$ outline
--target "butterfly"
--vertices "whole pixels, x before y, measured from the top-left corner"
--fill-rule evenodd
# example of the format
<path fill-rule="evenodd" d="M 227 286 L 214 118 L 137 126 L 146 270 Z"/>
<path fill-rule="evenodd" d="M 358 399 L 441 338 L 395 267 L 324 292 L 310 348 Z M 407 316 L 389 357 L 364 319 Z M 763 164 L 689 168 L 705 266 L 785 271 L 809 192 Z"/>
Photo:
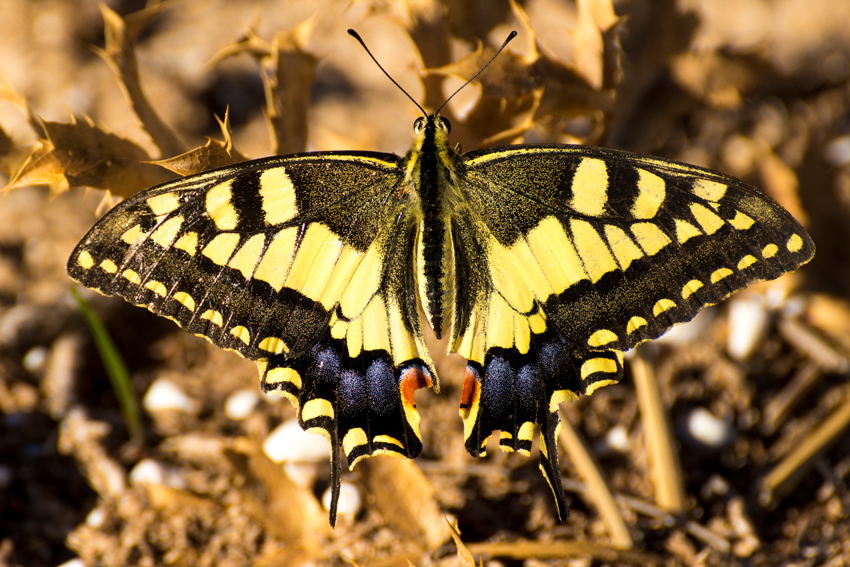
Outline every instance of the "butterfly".
<path fill-rule="evenodd" d="M 600 148 L 564 145 L 513 145 L 460 153 L 449 144 L 450 121 L 424 111 L 414 124 L 415 142 L 405 156 L 367 151 L 302 153 L 259 159 L 174 180 L 131 196 L 101 218 L 75 248 L 66 267 L 71 278 L 104 294 L 120 296 L 257 363 L 263 391 L 284 395 L 296 406 L 301 427 L 329 438 L 332 458 L 331 525 L 337 516 L 341 450 L 351 468 L 363 458 L 385 453 L 414 459 L 423 448 L 414 391 L 427 387 L 439 393 L 439 379 L 423 336 L 426 324 L 467 362 L 460 404 L 466 450 L 482 457 L 488 437 L 498 429 L 501 449 L 529 455 L 535 430 L 539 428 L 541 469 L 554 494 L 559 518 L 569 513 L 557 457 L 558 405 L 622 378 L 624 351 L 655 337 L 757 280 L 771 280 L 811 260 L 816 248 L 802 226 L 777 203 L 743 181 L 713 171 L 665 159 Z"/>

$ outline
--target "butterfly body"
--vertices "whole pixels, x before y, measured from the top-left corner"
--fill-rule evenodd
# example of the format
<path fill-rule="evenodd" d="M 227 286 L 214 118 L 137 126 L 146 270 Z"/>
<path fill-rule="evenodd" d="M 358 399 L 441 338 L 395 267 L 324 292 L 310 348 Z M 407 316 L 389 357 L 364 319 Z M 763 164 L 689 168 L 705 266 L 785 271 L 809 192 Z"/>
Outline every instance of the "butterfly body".
<path fill-rule="evenodd" d="M 135 195 L 114 208 L 85 235 L 68 262 L 68 273 L 75 279 L 103 293 L 118 295 L 176 321 L 182 327 L 257 362 L 264 391 L 283 394 L 295 404 L 303 428 L 325 434 L 331 442 L 334 479 L 333 519 L 339 483 L 339 449 L 351 465 L 375 453 L 415 457 L 422 448 L 413 391 L 427 386 L 439 391 L 438 377 L 424 340 L 423 324 L 430 325 L 438 337 L 448 335 L 449 350 L 468 359 L 460 406 L 466 449 L 482 456 L 487 438 L 498 429 L 502 449 L 529 454 L 535 429 L 540 429 L 541 467 L 555 495 L 560 517 L 567 517 L 566 498 L 561 485 L 556 443 L 559 403 L 621 379 L 624 351 L 659 335 L 753 281 L 773 279 L 800 266 L 814 255 L 814 246 L 803 228 L 779 205 L 740 180 L 694 166 L 624 152 L 578 146 L 507 146 L 460 154 L 448 145 L 448 121 L 432 114 L 416 121 L 417 140 L 405 157 L 373 152 L 321 152 L 267 158 L 178 179 Z"/>

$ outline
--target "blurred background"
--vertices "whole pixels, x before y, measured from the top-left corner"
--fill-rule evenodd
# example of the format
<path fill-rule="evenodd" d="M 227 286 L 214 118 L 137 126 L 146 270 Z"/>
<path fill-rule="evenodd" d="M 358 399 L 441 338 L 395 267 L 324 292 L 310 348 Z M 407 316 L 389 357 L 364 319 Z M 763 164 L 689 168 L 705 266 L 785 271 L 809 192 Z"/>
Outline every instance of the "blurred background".
<path fill-rule="evenodd" d="M 461 562 L 445 518 L 457 523 L 463 543 L 488 566 L 680 564 L 723 565 L 845 564 L 850 557 L 850 501 L 845 484 L 850 467 L 848 363 L 850 345 L 850 3 L 821 0 L 484 1 L 436 0 L 94 2 L 87 0 L 3 0 L 0 39 L 0 243 L 0 565 L 345 565 L 345 556 L 361 565 L 455 565 Z M 177 175 L 247 158 L 312 150 L 408 151 L 419 110 L 384 76 L 345 29 L 355 28 L 389 74 L 431 112 L 490 57 L 512 29 L 520 34 L 488 70 L 447 105 L 453 140 L 465 150 L 511 143 L 582 143 L 653 154 L 723 171 L 760 187 L 804 223 L 818 247 L 815 259 L 797 273 L 753 287 L 645 348 L 622 382 L 561 408 L 570 426 L 561 437 L 563 477 L 573 506 L 568 522 L 558 523 L 549 490 L 532 458 L 502 454 L 493 444 L 486 458 L 474 460 L 463 450 L 459 405 L 462 361 L 446 358 L 441 396 L 418 392 L 425 450 L 414 463 L 375 457 L 344 476 L 340 523 L 331 532 L 323 506 L 330 470 L 325 440 L 301 436 L 288 401 L 260 397 L 255 366 L 120 300 L 80 291 L 113 336 L 141 406 L 142 434 L 131 434 L 63 268 L 73 246 L 114 200 Z M 635 390 L 646 376 L 658 388 L 660 405 L 648 410 Z M 666 443 L 673 460 L 662 460 L 653 448 Z M 146 162 L 177 157 L 167 168 Z"/>

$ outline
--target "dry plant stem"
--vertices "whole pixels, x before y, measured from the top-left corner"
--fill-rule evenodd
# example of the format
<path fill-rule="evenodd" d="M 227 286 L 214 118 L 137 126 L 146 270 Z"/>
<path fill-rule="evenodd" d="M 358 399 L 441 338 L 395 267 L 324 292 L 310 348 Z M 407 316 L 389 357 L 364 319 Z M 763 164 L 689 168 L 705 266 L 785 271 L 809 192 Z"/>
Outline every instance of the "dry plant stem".
<path fill-rule="evenodd" d="M 634 544 L 630 533 L 601 468 L 591 453 L 585 442 L 562 413 L 561 418 L 562 425 L 559 437 L 560 443 L 567 452 L 571 461 L 587 485 L 588 489 L 586 493 L 595 503 L 608 529 L 612 546 L 623 549 L 632 549 Z"/>
<path fill-rule="evenodd" d="M 766 404 L 764 411 L 764 418 L 762 428 L 763 432 L 768 435 L 773 435 L 785 421 L 796 403 L 800 401 L 805 393 L 813 386 L 822 374 L 821 364 L 810 360 L 797 370 L 789 383 Z"/>
<path fill-rule="evenodd" d="M 624 550 L 582 542 L 557 540 L 555 541 L 525 541 L 471 544 L 467 546 L 473 556 L 500 557 L 508 557 L 516 559 L 563 559 L 567 557 L 588 557 L 610 563 L 632 562 L 644 565 L 659 565 L 664 563 L 663 558 L 654 554 L 632 550 Z"/>
<path fill-rule="evenodd" d="M 783 318 L 779 323 L 778 329 L 781 335 L 791 344 L 808 355 L 819 364 L 825 371 L 843 373 L 850 370 L 850 360 L 835 349 L 814 332 L 797 319 Z"/>
<path fill-rule="evenodd" d="M 850 390 L 846 390 L 844 400 L 838 404 L 837 409 L 822 423 L 797 444 L 795 449 L 765 476 L 760 483 L 760 489 L 759 500 L 762 505 L 769 505 L 789 494 L 815 463 L 816 459 L 831 446 L 850 425 Z"/>
<path fill-rule="evenodd" d="M 119 85 L 130 105 L 154 143 L 160 151 L 162 157 L 171 157 L 182 153 L 187 149 L 176 135 L 160 118 L 148 102 L 141 87 L 133 43 L 133 37 L 129 34 L 125 23 L 121 16 L 104 5 L 100 5 L 105 25 L 105 49 L 98 52 L 112 69 L 119 81 Z"/>
<path fill-rule="evenodd" d="M 677 457 L 674 438 L 666 411 L 663 404 L 657 382 L 654 378 L 649 364 L 638 347 L 632 360 L 632 369 L 640 411 L 645 430 L 645 437 L 654 479 L 656 497 L 659 508 L 674 514 L 682 514 L 686 510 L 684 484 L 680 464 Z"/>

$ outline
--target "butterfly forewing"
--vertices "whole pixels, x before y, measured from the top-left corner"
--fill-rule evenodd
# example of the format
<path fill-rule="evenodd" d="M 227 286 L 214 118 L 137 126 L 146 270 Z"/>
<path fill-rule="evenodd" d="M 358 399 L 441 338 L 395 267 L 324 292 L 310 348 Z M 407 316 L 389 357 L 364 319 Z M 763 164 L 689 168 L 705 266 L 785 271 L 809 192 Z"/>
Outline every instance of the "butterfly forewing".
<path fill-rule="evenodd" d="M 550 325 L 577 350 L 609 349 L 624 350 L 665 333 L 671 326 L 691 319 L 700 308 L 717 302 L 754 281 L 773 279 L 800 266 L 811 258 L 815 249 L 804 229 L 783 208 L 742 181 L 704 169 L 655 158 L 587 147 L 513 147 L 471 153 L 466 156 L 466 183 L 462 188 L 478 218 L 487 228 L 493 291 L 501 295 L 518 316 L 540 309 Z M 457 320 L 458 329 L 469 329 L 468 320 Z"/>

